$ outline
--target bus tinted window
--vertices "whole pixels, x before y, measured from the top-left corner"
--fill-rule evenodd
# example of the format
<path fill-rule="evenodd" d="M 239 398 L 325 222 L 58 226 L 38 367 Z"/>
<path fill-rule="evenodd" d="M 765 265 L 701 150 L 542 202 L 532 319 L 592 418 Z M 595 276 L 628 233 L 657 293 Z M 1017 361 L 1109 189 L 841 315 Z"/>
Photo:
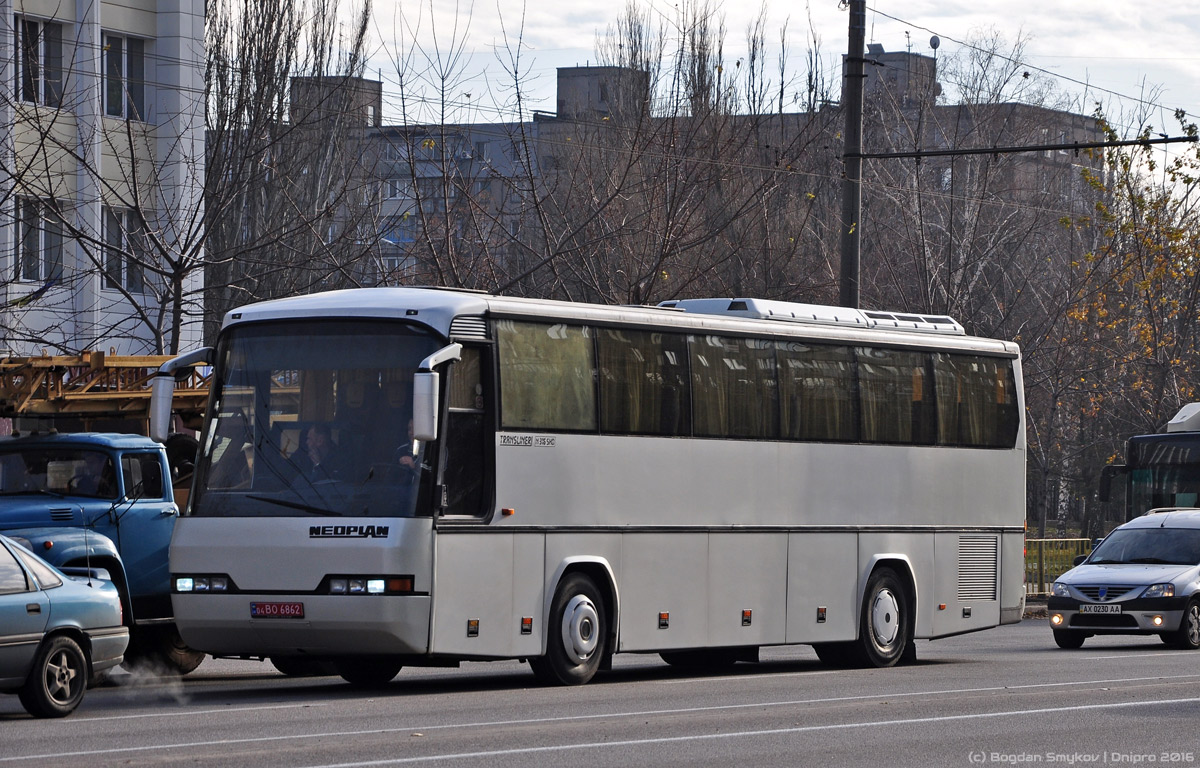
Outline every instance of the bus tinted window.
<path fill-rule="evenodd" d="M 932 444 L 934 440 L 934 403 L 926 366 L 927 357 L 925 353 L 877 348 L 858 347 L 857 351 L 862 439 L 868 442 L 891 443 Z"/>
<path fill-rule="evenodd" d="M 782 435 L 786 440 L 851 441 L 857 440 L 855 367 L 852 351 L 847 347 L 789 342 L 777 342 L 779 386 L 782 417 Z"/>
<path fill-rule="evenodd" d="M 584 326 L 507 321 L 498 321 L 497 328 L 500 363 L 502 425 L 508 428 L 563 430 L 594 430 L 596 426 L 593 343 L 590 329 Z"/>
<path fill-rule="evenodd" d="M 713 437 L 778 438 L 779 434 L 774 345 L 766 340 L 705 336 L 689 336 L 689 343 L 693 388 L 693 431 L 696 436 Z"/>
<path fill-rule="evenodd" d="M 607 433 L 685 436 L 690 434 L 690 394 L 686 337 L 677 334 L 611 329 L 601 329 L 596 332 L 599 366 L 601 430 Z"/>
<path fill-rule="evenodd" d="M 971 355 L 936 353 L 934 359 L 939 418 L 938 444 L 985 447 L 1011 447 L 1015 443 L 1018 426 L 1014 372 L 1011 360 Z"/>

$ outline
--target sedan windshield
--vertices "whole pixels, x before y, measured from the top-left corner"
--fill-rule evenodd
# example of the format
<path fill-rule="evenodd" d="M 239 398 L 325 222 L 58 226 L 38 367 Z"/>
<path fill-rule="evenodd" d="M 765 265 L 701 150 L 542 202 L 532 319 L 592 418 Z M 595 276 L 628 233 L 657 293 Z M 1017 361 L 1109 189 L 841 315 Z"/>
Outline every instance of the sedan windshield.
<path fill-rule="evenodd" d="M 198 459 L 196 485 L 191 514 L 199 516 L 394 516 L 413 515 L 426 468 L 424 446 L 411 438 L 412 377 L 420 361 L 440 347 L 433 333 L 411 325 L 381 321 L 319 320 L 239 326 L 223 337 L 217 352 L 212 401 Z"/>
<path fill-rule="evenodd" d="M 1133 528 L 1115 531 L 1102 541 L 1088 560 L 1088 564 L 1152 564 L 1195 565 L 1200 564 L 1200 529 L 1162 528 Z"/>

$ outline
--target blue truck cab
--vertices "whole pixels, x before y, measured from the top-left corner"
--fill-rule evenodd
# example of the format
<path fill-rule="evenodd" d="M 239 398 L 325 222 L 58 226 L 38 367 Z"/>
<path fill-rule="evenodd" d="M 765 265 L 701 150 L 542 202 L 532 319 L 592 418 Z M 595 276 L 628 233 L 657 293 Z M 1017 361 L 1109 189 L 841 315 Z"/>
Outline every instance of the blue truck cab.
<path fill-rule="evenodd" d="M 54 566 L 106 568 L 121 595 L 125 622 L 132 632 L 127 664 L 154 662 L 176 673 L 191 672 L 204 657 L 181 643 L 173 623 L 169 589 L 168 548 L 179 510 L 174 498 L 165 446 L 139 435 L 108 433 L 52 433 L 0 439 L 0 532 L 20 540 Z"/>

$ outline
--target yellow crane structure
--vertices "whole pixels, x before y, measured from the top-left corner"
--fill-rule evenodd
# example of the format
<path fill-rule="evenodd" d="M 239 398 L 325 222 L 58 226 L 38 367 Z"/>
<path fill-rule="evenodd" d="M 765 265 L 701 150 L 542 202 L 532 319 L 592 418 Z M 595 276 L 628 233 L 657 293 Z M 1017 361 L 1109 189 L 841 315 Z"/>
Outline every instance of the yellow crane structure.
<path fill-rule="evenodd" d="M 0 357 L 0 418 L 25 417 L 57 421 L 62 420 L 82 424 L 83 431 L 91 431 L 93 423 L 111 423 L 115 420 L 140 422 L 142 434 L 146 434 L 152 381 L 157 369 L 172 356 L 142 355 L 120 356 L 97 351 L 85 351 L 78 355 L 48 355 L 25 357 Z M 182 423 L 189 426 L 197 424 L 205 409 L 211 372 L 207 366 L 195 366 L 177 378 L 173 406 Z"/>

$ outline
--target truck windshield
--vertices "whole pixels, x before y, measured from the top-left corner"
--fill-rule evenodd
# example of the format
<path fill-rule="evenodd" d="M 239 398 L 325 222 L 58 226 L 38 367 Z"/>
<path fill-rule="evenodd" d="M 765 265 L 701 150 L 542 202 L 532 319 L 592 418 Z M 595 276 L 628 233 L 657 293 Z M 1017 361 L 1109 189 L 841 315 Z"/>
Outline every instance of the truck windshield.
<path fill-rule="evenodd" d="M 1115 531 L 1102 541 L 1088 560 L 1088 564 L 1155 564 L 1200 565 L 1200 529 L 1160 528 L 1133 528 Z"/>
<path fill-rule="evenodd" d="M 6 449 L 0 448 L 0 495 L 43 493 L 54 495 L 113 499 L 117 498 L 118 486 L 112 460 L 105 452 L 68 447 L 11 447 Z"/>
<path fill-rule="evenodd" d="M 198 516 L 413 516 L 427 470 L 424 446 L 411 438 L 412 383 L 417 364 L 441 345 L 431 331 L 396 322 L 340 320 L 312 320 L 249 325 L 231 329 L 218 344 L 212 385 L 213 393 L 200 448 L 191 514 Z"/>

